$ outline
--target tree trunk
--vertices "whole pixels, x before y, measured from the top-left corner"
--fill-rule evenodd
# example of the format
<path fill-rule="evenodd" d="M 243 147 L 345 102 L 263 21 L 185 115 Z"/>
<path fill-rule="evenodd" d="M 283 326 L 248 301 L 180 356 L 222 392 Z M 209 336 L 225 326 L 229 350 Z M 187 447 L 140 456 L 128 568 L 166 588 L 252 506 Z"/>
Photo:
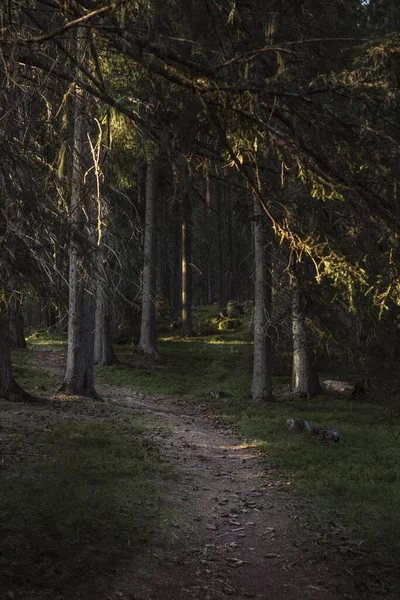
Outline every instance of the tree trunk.
<path fill-rule="evenodd" d="M 9 326 L 9 320 L 7 308 L 2 302 L 0 305 L 0 398 L 4 398 L 7 399 L 13 391 L 14 381 L 12 376 L 11 355 L 11 338 Z"/>
<path fill-rule="evenodd" d="M 95 324 L 94 355 L 94 362 L 103 365 L 111 365 L 119 362 L 114 351 L 112 343 L 111 324 L 112 318 L 110 297 L 107 291 L 107 285 L 109 281 L 109 276 L 107 263 L 103 259 L 104 248 L 99 251 L 99 261 L 96 301 Z"/>
<path fill-rule="evenodd" d="M 91 177 L 87 177 L 90 152 L 87 139 L 89 131 L 88 119 L 85 115 L 85 104 L 82 90 L 76 89 L 74 102 L 71 188 L 70 219 L 72 229 L 69 252 L 69 312 L 67 366 L 65 379 L 62 389 L 68 394 L 100 399 L 94 388 L 94 328 L 95 306 L 95 287 L 92 274 L 95 267 L 89 257 L 95 247 L 94 239 L 95 207 Z M 76 57 L 79 64 L 85 61 L 86 34 L 84 28 L 77 28 Z"/>
<path fill-rule="evenodd" d="M 10 312 L 11 318 L 10 326 L 11 332 L 12 348 L 19 349 L 26 348 L 26 342 L 24 332 L 24 327 L 22 309 L 22 299 L 19 295 L 19 297 L 15 298 Z"/>
<path fill-rule="evenodd" d="M 157 355 L 156 342 L 156 266 L 157 244 L 156 216 L 157 206 L 157 168 L 155 159 L 150 159 L 147 165 L 146 188 L 145 240 L 144 243 L 144 260 L 143 279 L 142 302 L 141 330 L 139 343 L 136 349 L 140 352 L 149 355 Z"/>
<path fill-rule="evenodd" d="M 192 255 L 192 205 L 190 195 L 186 193 L 183 201 L 182 214 L 181 234 L 182 254 L 182 327 L 183 335 L 192 337 L 194 334 L 192 319 L 192 273 L 191 269 Z"/>
<path fill-rule="evenodd" d="M 274 400 L 272 389 L 272 350 L 271 327 L 272 289 L 272 255 L 269 241 L 266 230 L 265 216 L 256 197 L 254 203 L 254 238 L 255 260 L 255 296 L 254 319 L 254 351 L 252 397 L 257 402 L 266 402 Z"/>
<path fill-rule="evenodd" d="M 22 389 L 15 381 L 12 374 L 11 351 L 11 338 L 10 329 L 8 308 L 5 302 L 0 301 L 0 398 L 12 401 L 22 401 L 39 400 Z"/>
<path fill-rule="evenodd" d="M 168 215 L 166 199 L 160 196 L 158 200 L 159 206 L 159 215 L 157 227 L 157 258 L 156 262 L 157 266 L 157 281 L 156 286 L 157 294 L 163 298 L 168 300 L 170 293 L 169 285 L 170 279 L 169 275 L 168 252 Z"/>
<path fill-rule="evenodd" d="M 323 394 L 323 390 L 320 384 L 315 363 L 310 345 L 309 336 L 306 323 L 306 301 L 300 285 L 299 278 L 298 269 L 295 258 L 293 258 L 291 268 L 292 298 L 292 323 L 293 347 L 292 392 L 301 397 L 314 397 L 319 394 Z"/>
<path fill-rule="evenodd" d="M 227 299 L 224 293 L 225 284 L 224 283 L 225 276 L 224 265 L 224 254 L 223 252 L 224 236 L 223 204 L 222 199 L 225 193 L 219 182 L 213 181 L 211 184 L 211 192 L 214 206 L 217 212 L 218 226 L 216 241 L 217 282 L 217 299 L 219 310 L 226 306 Z"/>
<path fill-rule="evenodd" d="M 227 288 L 228 292 L 227 296 L 227 301 L 236 299 L 236 293 L 234 281 L 234 267 L 233 244 L 232 217 L 232 210 L 230 198 L 227 203 L 228 207 L 227 234 L 227 243 L 228 265 L 228 275 Z M 225 201 L 227 193 L 225 190 Z"/>
<path fill-rule="evenodd" d="M 182 279 L 181 270 L 182 263 L 181 248 L 181 230 L 180 207 L 178 200 L 175 197 L 174 202 L 174 211 L 173 218 L 174 222 L 173 227 L 173 231 L 174 235 L 173 240 L 173 285 L 171 303 L 172 301 L 172 321 L 177 321 L 181 312 L 181 299 L 182 295 L 181 290 Z"/>

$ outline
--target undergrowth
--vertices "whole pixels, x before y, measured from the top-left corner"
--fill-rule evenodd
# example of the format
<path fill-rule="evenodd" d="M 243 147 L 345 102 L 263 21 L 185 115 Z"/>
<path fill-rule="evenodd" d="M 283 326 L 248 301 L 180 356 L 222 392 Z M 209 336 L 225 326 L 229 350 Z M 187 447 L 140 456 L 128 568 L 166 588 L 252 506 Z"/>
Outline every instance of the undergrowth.
<path fill-rule="evenodd" d="M 291 493 L 286 496 L 292 505 L 292 513 L 309 545 L 321 558 L 328 557 L 352 575 L 356 589 L 365 597 L 379 598 L 398 581 L 400 566 L 400 516 L 397 508 L 400 502 L 400 424 L 397 397 L 389 399 L 378 391 L 357 398 L 323 397 L 313 400 L 292 400 L 289 394 L 282 390 L 275 403 L 268 406 L 253 406 L 250 397 L 252 370 L 252 345 L 246 323 L 237 331 L 192 338 L 171 335 L 160 339 L 158 344 L 160 358 L 148 359 L 136 354 L 133 348 L 128 346 L 116 347 L 121 364 L 110 367 L 96 367 L 96 374 L 110 383 L 149 394 L 182 396 L 187 401 L 202 405 L 209 417 L 233 424 L 239 434 L 263 456 L 272 481 L 283 478 Z M 289 417 L 307 419 L 313 427 L 335 427 L 340 431 L 339 443 L 322 441 L 308 434 L 297 435 L 288 433 L 284 424 Z M 275 389 L 288 388 L 291 372 L 279 369 L 280 376 L 274 379 Z M 288 352 L 281 364 L 288 363 Z M 328 378 L 335 378 L 334 371 Z"/>

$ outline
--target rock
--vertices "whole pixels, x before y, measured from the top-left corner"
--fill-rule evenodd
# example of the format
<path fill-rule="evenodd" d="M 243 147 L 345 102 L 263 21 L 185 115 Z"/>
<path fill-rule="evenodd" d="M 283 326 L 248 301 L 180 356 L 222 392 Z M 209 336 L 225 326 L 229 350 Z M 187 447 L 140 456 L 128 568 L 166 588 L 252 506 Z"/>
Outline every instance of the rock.
<path fill-rule="evenodd" d="M 339 440 L 339 434 L 338 430 L 334 429 L 314 428 L 312 430 L 312 435 L 319 438 L 319 439 L 338 442 Z"/>
<path fill-rule="evenodd" d="M 225 318 L 225 319 L 221 321 L 218 325 L 218 329 L 221 331 L 225 331 L 234 330 L 238 328 L 241 324 L 239 320 L 235 318 Z"/>
<path fill-rule="evenodd" d="M 236 318 L 244 314 L 244 310 L 242 304 L 236 301 L 232 300 L 230 300 L 227 304 L 226 311 L 227 309 L 227 316 L 231 318 Z"/>
<path fill-rule="evenodd" d="M 311 429 L 310 425 L 307 420 L 299 419 L 288 419 L 286 422 L 286 426 L 289 432 L 294 433 L 302 433 L 305 431 L 311 431 Z"/>
<path fill-rule="evenodd" d="M 243 311 L 244 309 L 244 314 L 248 314 L 252 312 L 254 309 L 254 301 L 250 300 L 247 300 L 242 303 Z"/>
<path fill-rule="evenodd" d="M 353 384 L 347 382 L 332 380 L 326 380 L 322 381 L 322 386 L 326 392 L 333 394 L 347 396 L 352 396 L 352 397 L 365 394 L 366 390 L 371 387 L 371 383 L 369 378 L 365 378 L 358 381 Z"/>

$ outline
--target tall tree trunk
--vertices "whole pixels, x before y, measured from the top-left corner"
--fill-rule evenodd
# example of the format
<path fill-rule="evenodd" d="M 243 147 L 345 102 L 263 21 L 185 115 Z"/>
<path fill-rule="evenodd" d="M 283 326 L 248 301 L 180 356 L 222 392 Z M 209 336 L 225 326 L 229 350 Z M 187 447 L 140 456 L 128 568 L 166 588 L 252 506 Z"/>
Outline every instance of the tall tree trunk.
<path fill-rule="evenodd" d="M 9 319 L 9 310 L 5 301 L 0 301 L 0 398 L 12 401 L 22 401 L 39 400 L 22 389 L 15 381 L 12 374 L 11 351 L 11 339 Z"/>
<path fill-rule="evenodd" d="M 7 306 L 2 302 L 0 302 L 0 398 L 8 399 L 13 392 L 14 386 L 14 382 L 12 374 L 11 355 L 11 338 L 9 324 L 9 319 Z"/>
<path fill-rule="evenodd" d="M 24 332 L 24 326 L 22 310 L 22 298 L 23 297 L 19 296 L 14 299 L 10 312 L 11 320 L 10 324 L 12 344 L 12 348 L 19 349 L 26 348 L 26 342 Z"/>
<path fill-rule="evenodd" d="M 95 246 L 93 226 L 94 221 L 95 201 L 91 187 L 92 180 L 87 175 L 88 158 L 90 155 L 87 137 L 90 130 L 85 110 L 84 96 L 82 90 L 76 89 L 74 104 L 73 129 L 73 141 L 70 212 L 72 229 L 69 252 L 69 312 L 67 366 L 63 389 L 67 394 L 83 396 L 99 399 L 94 387 L 94 328 L 95 306 L 95 287 L 93 273 L 95 266 L 88 257 Z M 85 62 L 86 36 L 84 28 L 77 28 L 76 54 L 78 65 Z M 90 244 L 90 248 L 83 248 L 84 244 Z"/>
<path fill-rule="evenodd" d="M 217 213 L 218 225 L 218 229 L 216 239 L 216 256 L 217 296 L 217 300 L 220 310 L 226 305 L 227 299 L 224 292 L 225 288 L 224 254 L 223 250 L 224 240 L 224 225 L 223 212 L 224 204 L 222 200 L 225 195 L 225 191 L 218 181 L 211 181 L 211 189 L 212 205 L 214 206 Z"/>
<path fill-rule="evenodd" d="M 257 199 L 254 198 L 254 238 L 255 260 L 255 296 L 254 319 L 254 351 L 252 397 L 257 402 L 266 402 L 274 400 L 272 389 L 272 349 L 271 326 L 272 291 L 272 260 L 271 245 L 266 229 L 266 219 Z"/>
<path fill-rule="evenodd" d="M 173 217 L 173 279 L 172 296 L 171 300 L 172 304 L 172 321 L 177 321 L 181 312 L 181 295 L 182 297 L 181 288 L 182 280 L 181 269 L 182 265 L 181 246 L 181 229 L 180 206 L 179 202 L 175 197 L 173 208 L 174 212 Z"/>
<path fill-rule="evenodd" d="M 159 215 L 157 227 L 157 282 L 156 286 L 157 294 L 163 298 L 168 300 L 170 293 L 170 282 L 168 256 L 168 208 L 166 199 L 160 196 L 158 201 L 159 203 Z"/>
<path fill-rule="evenodd" d="M 306 322 L 306 300 L 300 284 L 298 269 L 295 258 L 293 256 L 291 267 L 292 305 L 292 323 L 293 347 L 292 392 L 301 397 L 314 397 L 324 392 L 320 384 L 309 338 Z"/>
<path fill-rule="evenodd" d="M 110 296 L 107 291 L 109 280 L 109 271 L 107 263 L 104 259 L 104 248 L 102 247 L 99 252 L 98 266 L 96 302 L 95 323 L 94 356 L 94 362 L 103 365 L 111 365 L 119 362 L 113 348 L 111 326 L 112 316 Z"/>
<path fill-rule="evenodd" d="M 235 281 L 234 272 L 234 261 L 233 238 L 232 215 L 232 211 L 231 200 L 227 198 L 227 192 L 225 189 L 225 202 L 227 205 L 228 214 L 227 212 L 227 242 L 228 272 L 227 289 L 228 291 L 227 296 L 227 301 L 236 299 Z"/>
<path fill-rule="evenodd" d="M 156 215 L 157 207 L 157 181 L 158 173 L 155 159 L 150 159 L 147 165 L 146 188 L 145 238 L 144 245 L 144 260 L 143 279 L 142 302 L 141 330 L 139 342 L 137 348 L 138 351 L 148 355 L 157 355 L 156 342 L 156 269 L 157 243 Z"/>
<path fill-rule="evenodd" d="M 194 334 L 192 319 L 192 304 L 193 300 L 192 285 L 192 269 L 191 265 L 192 259 L 192 204 L 190 196 L 186 193 L 183 200 L 182 213 L 181 235 L 182 253 L 182 327 L 183 335 L 192 337 Z"/>

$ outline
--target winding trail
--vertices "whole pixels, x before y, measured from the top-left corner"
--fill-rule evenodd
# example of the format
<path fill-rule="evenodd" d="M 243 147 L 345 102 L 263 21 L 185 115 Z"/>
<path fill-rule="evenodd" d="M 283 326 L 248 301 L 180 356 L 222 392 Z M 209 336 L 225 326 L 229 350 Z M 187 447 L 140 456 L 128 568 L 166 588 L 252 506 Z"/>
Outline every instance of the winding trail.
<path fill-rule="evenodd" d="M 190 549 L 174 561 L 143 577 L 138 593 L 133 596 L 118 595 L 119 600 L 185 600 L 193 598 L 212 600 L 229 597 L 238 600 L 253 598 L 265 600 L 336 600 L 347 597 L 335 591 L 336 582 L 325 566 L 312 560 L 294 532 L 287 505 L 289 485 L 276 470 L 267 471 L 255 448 L 247 447 L 229 429 L 207 417 L 201 409 L 169 397 L 156 398 L 134 393 L 98 380 L 97 388 L 102 395 L 131 408 L 135 412 L 148 413 L 161 427 L 155 427 L 153 438 L 160 447 L 163 456 L 181 475 L 180 494 L 172 499 L 174 507 L 189 515 L 191 534 Z M 58 375 L 63 373 L 63 359 L 43 347 L 39 352 L 40 367 Z M 119 585 L 116 581 L 116 588 L 124 589 L 123 573 Z"/>

